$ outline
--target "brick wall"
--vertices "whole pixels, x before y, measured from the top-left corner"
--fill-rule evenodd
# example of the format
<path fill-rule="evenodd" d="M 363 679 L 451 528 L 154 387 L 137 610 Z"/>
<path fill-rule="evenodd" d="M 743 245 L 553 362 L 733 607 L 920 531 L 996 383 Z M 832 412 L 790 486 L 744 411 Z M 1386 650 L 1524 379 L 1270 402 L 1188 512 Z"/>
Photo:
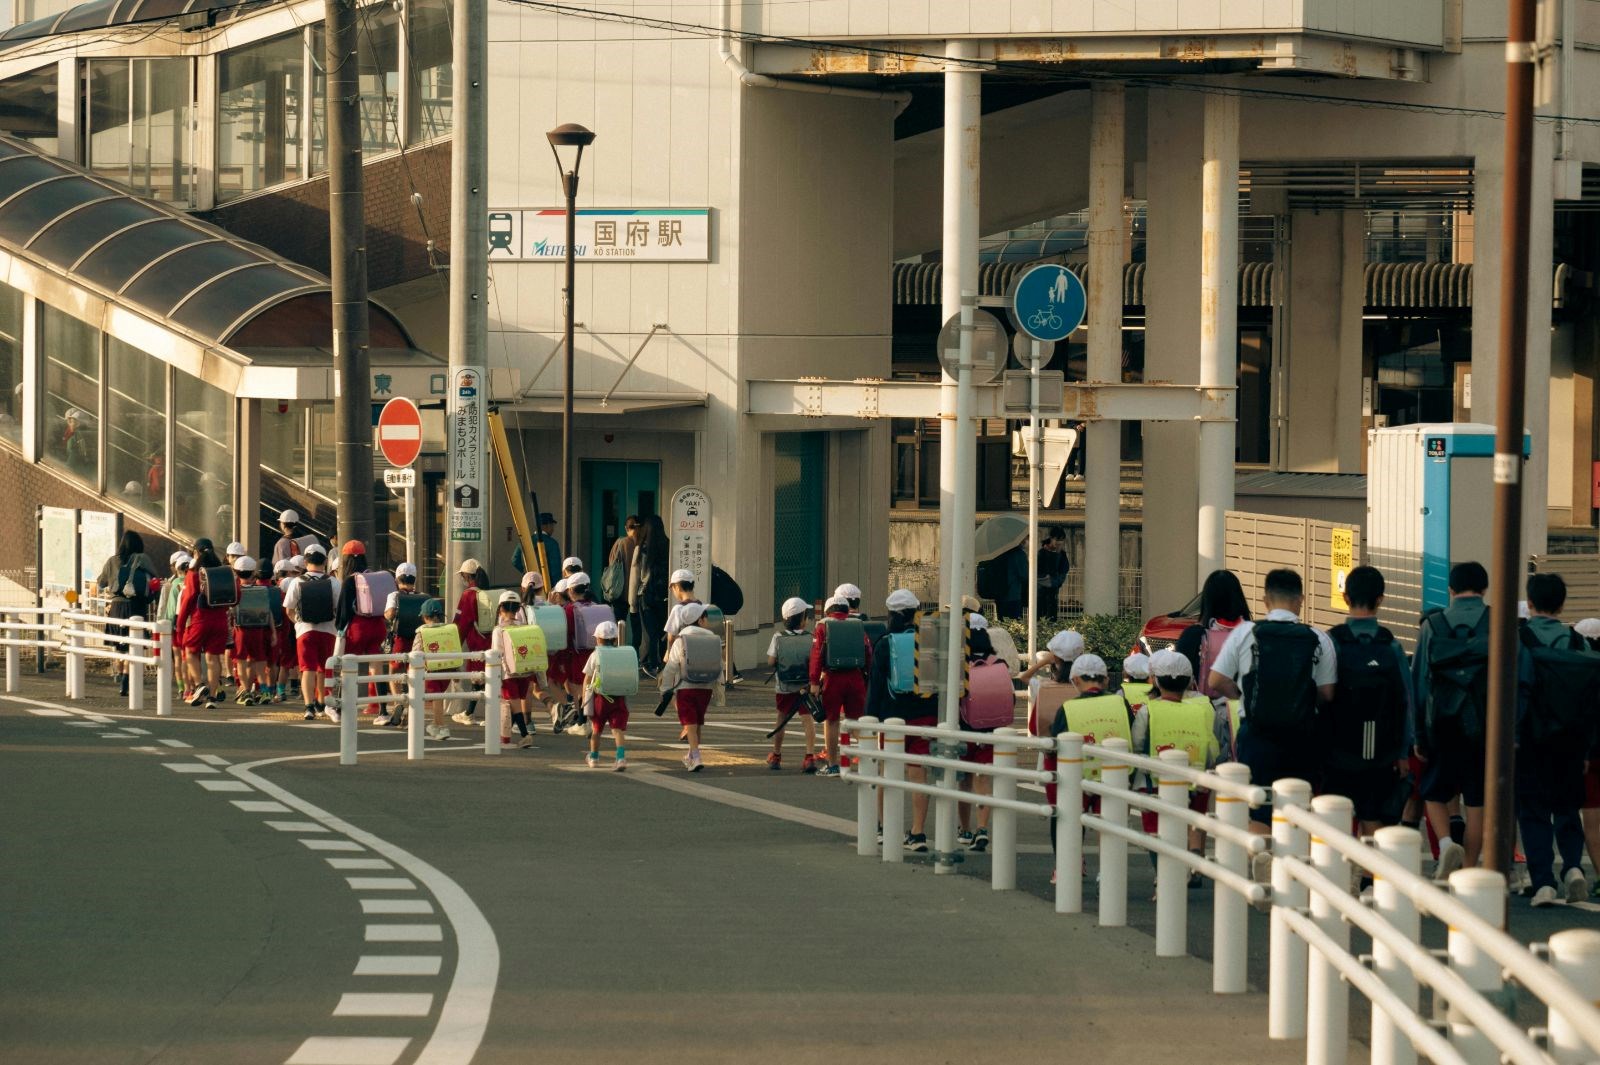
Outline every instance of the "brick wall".
<path fill-rule="evenodd" d="M 432 237 L 439 266 L 447 263 L 451 143 L 448 139 L 364 165 L 364 210 L 367 232 L 369 290 L 376 290 L 429 275 L 433 270 L 426 243 Z M 329 272 L 328 180 L 326 176 L 286 187 L 280 191 L 221 206 L 202 217 L 243 238 L 259 244 L 287 258 L 325 274 Z M 423 197 L 420 209 L 411 200 L 413 188 Z"/>

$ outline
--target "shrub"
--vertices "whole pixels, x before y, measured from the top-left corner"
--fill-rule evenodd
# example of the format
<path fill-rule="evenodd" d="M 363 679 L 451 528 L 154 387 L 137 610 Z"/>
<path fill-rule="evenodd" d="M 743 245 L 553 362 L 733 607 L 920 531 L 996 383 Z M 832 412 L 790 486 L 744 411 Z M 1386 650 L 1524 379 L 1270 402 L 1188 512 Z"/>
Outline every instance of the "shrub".
<path fill-rule="evenodd" d="M 1069 628 L 1075 629 L 1083 635 L 1087 651 L 1104 659 L 1114 672 L 1118 671 L 1122 660 L 1133 648 L 1144 622 L 1143 616 L 1136 614 L 1099 614 L 1095 615 L 1072 615 L 1040 620 L 1038 627 L 1039 645 L 1041 649 L 1058 630 Z M 998 623 L 1010 633 L 1020 650 L 1026 654 L 1027 626 L 1025 619 L 1004 619 Z"/>

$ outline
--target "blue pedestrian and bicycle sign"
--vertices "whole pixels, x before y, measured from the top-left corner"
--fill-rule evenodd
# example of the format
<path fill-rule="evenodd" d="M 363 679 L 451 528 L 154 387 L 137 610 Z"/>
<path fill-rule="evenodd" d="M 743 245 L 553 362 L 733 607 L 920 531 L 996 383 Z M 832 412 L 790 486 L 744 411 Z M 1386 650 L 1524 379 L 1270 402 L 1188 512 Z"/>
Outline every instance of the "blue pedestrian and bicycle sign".
<path fill-rule="evenodd" d="M 1087 304 L 1086 293 L 1082 282 L 1066 267 L 1055 264 L 1041 264 L 1022 272 L 1012 284 L 1009 312 L 1012 323 L 1018 330 L 1039 341 L 1059 342 L 1065 340 L 1083 321 Z"/>

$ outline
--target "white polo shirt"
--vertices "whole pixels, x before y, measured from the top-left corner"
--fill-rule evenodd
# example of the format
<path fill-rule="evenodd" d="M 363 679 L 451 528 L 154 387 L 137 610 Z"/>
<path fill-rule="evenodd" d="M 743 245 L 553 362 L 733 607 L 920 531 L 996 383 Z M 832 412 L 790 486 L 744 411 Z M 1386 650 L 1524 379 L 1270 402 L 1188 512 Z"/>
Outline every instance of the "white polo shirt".
<path fill-rule="evenodd" d="M 1230 678 L 1243 690 L 1245 676 L 1253 668 L 1257 644 L 1252 634 L 1254 626 L 1253 621 L 1241 621 L 1229 635 L 1212 666 L 1212 671 Z M 1323 630 L 1312 627 L 1318 641 L 1318 649 L 1314 655 L 1312 670 L 1313 683 L 1319 687 L 1336 685 L 1338 673 L 1336 654 L 1331 638 Z M 1288 610 L 1275 609 L 1268 612 L 1264 620 L 1278 622 L 1300 622 L 1299 618 Z M 1247 708 L 1241 708 L 1240 718 L 1246 717 Z"/>

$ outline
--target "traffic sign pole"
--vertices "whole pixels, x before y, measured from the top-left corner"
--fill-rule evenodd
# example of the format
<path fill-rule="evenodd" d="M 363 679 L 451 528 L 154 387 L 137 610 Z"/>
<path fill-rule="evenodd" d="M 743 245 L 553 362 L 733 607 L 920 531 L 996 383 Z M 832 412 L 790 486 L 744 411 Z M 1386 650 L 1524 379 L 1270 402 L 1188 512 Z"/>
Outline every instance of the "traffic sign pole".
<path fill-rule="evenodd" d="M 1043 355 L 1039 340 L 1031 340 L 1029 365 L 1030 379 L 1030 395 L 1029 502 L 1028 612 L 1027 625 L 1028 663 L 1032 664 L 1037 651 L 1038 588 L 1039 528 L 1041 481 L 1041 422 L 1040 417 L 1041 395 L 1040 374 Z"/>

